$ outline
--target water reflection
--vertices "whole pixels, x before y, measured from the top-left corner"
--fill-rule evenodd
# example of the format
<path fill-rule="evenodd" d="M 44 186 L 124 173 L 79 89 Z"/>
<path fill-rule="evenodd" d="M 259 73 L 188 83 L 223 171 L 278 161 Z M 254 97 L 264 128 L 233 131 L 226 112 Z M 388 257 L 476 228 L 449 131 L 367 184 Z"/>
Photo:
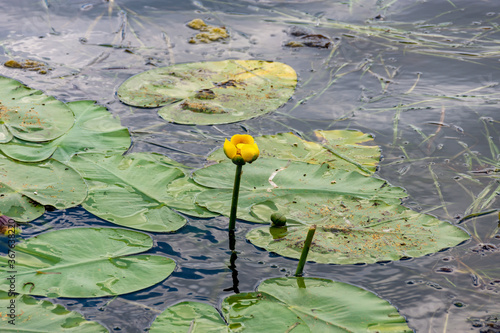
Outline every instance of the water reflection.
<path fill-rule="evenodd" d="M 239 287 L 238 289 L 239 282 L 238 277 L 238 273 L 236 265 L 237 254 L 236 247 L 236 239 L 235 232 L 234 230 L 230 230 L 228 231 L 229 237 L 229 248 L 231 252 L 230 259 L 230 263 L 228 267 L 231 271 L 232 281 L 232 287 L 228 288 L 225 288 L 224 291 L 232 291 L 235 293 L 239 293 Z"/>

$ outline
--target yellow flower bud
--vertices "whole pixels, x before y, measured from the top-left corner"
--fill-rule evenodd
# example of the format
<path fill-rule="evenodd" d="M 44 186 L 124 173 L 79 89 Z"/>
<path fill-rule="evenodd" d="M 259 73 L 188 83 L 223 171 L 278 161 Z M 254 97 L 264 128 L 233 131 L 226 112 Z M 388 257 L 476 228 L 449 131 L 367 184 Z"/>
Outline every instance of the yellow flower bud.
<path fill-rule="evenodd" d="M 237 134 L 232 137 L 230 141 L 226 139 L 223 147 L 225 155 L 230 159 L 236 164 L 240 164 L 251 163 L 258 158 L 260 153 L 259 149 L 252 136 L 248 135 L 243 135 Z"/>

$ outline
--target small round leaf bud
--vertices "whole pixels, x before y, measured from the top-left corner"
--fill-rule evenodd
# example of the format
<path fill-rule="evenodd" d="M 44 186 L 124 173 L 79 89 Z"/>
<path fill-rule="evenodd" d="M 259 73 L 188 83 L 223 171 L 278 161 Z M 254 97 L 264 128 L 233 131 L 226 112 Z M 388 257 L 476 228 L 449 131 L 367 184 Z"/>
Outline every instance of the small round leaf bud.
<path fill-rule="evenodd" d="M 286 225 L 287 218 L 282 214 L 280 213 L 273 213 L 271 216 L 271 218 L 272 226 L 277 227 L 282 227 Z"/>

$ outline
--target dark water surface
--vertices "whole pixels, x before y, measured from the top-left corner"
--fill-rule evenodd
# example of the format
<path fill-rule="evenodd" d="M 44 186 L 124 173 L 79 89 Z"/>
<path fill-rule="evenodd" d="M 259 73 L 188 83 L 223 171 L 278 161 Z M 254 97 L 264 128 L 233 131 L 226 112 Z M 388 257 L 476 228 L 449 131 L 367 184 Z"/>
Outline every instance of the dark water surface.
<path fill-rule="evenodd" d="M 0 5 L 0 61 L 28 58 L 45 62 L 53 69 L 45 74 L 0 66 L 0 74 L 13 78 L 66 102 L 89 99 L 104 105 L 128 127 L 133 137 L 132 151 L 159 152 L 195 168 L 203 166 L 207 154 L 222 144 L 224 138 L 246 130 L 253 135 L 292 131 L 311 139 L 314 129 L 356 129 L 373 134 L 384 155 L 378 174 L 392 184 L 404 187 L 410 194 L 404 205 L 459 225 L 472 234 L 471 240 L 455 248 L 424 257 L 387 263 L 342 266 L 307 263 L 306 276 L 322 277 L 349 283 L 365 288 L 388 300 L 407 318 L 409 326 L 418 332 L 465 332 L 486 330 L 500 314 L 500 286 L 498 212 L 462 221 L 465 216 L 498 208 L 500 155 L 499 129 L 500 31 L 500 3 L 496 1 L 442 0 L 256 1 L 151 1 L 1 0 Z M 154 110 L 129 107 L 118 101 L 115 93 L 118 86 L 130 76 L 154 67 L 186 62 L 211 61 L 226 59 L 263 59 L 283 62 L 293 67 L 299 75 L 299 84 L 293 98 L 282 108 L 265 116 L 234 124 L 211 126 L 186 126 L 165 123 Z M 124 296 L 83 300 L 65 299 L 51 300 L 102 324 L 112 331 L 143 332 L 166 307 L 185 300 L 202 301 L 218 306 L 234 286 L 227 245 L 227 218 L 218 217 L 207 220 L 188 218 L 188 224 L 174 234 L 152 234 L 156 245 L 151 252 L 164 254 L 177 261 L 177 270 L 159 285 Z M 253 291 L 263 279 L 293 275 L 298 261 L 270 254 L 245 241 L 245 233 L 256 225 L 240 222 L 237 231 L 237 247 L 240 252 L 236 263 L 240 292 Z M 113 226 L 78 208 L 49 213 L 22 229 L 27 237 L 47 230 L 83 226 Z M 228 27 L 231 35 L 230 41 L 207 44 L 189 44 L 188 40 L 196 33 L 184 24 L 196 17 L 211 24 Z M 292 38 L 287 32 L 293 26 L 301 26 L 330 38 L 335 46 L 328 48 L 291 48 L 282 46 Z"/>

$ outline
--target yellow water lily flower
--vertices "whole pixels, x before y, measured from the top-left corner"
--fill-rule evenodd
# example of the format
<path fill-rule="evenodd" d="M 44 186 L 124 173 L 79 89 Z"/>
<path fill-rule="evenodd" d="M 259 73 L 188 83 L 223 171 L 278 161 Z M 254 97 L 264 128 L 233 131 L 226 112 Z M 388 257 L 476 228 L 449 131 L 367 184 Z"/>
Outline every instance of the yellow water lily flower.
<path fill-rule="evenodd" d="M 230 159 L 236 164 L 240 164 L 251 163 L 258 158 L 260 153 L 259 149 L 252 136 L 244 134 L 237 134 L 232 137 L 230 141 L 226 139 L 223 147 L 225 155 Z"/>

